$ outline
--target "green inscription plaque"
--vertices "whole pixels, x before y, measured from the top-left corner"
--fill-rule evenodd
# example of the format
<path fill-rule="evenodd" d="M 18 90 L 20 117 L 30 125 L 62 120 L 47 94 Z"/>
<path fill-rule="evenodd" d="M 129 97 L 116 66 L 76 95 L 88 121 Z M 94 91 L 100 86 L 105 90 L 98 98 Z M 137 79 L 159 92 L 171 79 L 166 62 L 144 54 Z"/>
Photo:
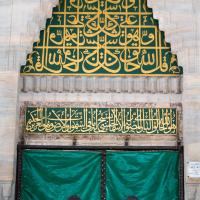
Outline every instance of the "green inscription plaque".
<path fill-rule="evenodd" d="M 72 75 L 119 76 L 135 75 L 152 76 L 170 76 L 182 74 L 182 67 L 179 68 L 176 55 L 171 53 L 170 44 L 165 42 L 164 32 L 159 30 L 158 21 L 154 19 L 152 9 L 147 6 L 146 0 L 60 0 L 59 5 L 53 9 L 53 13 L 52 18 L 47 20 L 46 27 L 40 34 L 40 40 L 33 45 L 33 51 L 27 57 L 26 65 L 21 67 L 21 75 Z"/>
<path fill-rule="evenodd" d="M 26 109 L 25 120 L 25 131 L 28 133 L 47 133 L 82 134 L 177 134 L 177 110 L 174 108 L 67 108 L 55 108 L 33 107 L 29 107 Z"/>

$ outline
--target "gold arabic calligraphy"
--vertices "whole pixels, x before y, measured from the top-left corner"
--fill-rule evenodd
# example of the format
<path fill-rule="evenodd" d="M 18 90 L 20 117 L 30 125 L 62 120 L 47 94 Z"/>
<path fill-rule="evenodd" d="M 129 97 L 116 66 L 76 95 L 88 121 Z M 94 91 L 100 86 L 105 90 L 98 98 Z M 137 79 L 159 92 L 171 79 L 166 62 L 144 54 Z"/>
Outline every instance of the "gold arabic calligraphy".
<path fill-rule="evenodd" d="M 65 0 L 61 0 L 59 6 L 54 9 L 52 19 L 48 21 L 46 30 L 42 31 L 40 37 L 40 41 L 34 45 L 33 52 L 28 57 L 26 65 L 21 68 L 22 74 L 60 74 L 64 75 L 71 74 L 91 74 L 98 75 L 105 74 L 109 75 L 132 74 L 157 74 L 162 75 L 166 74 L 171 75 L 182 74 L 182 69 L 178 66 L 176 56 L 171 53 L 169 44 L 164 41 L 164 33 L 159 31 L 157 21 L 153 18 L 153 14 L 151 9 L 147 7 L 146 0 Z"/>
<path fill-rule="evenodd" d="M 66 133 L 70 134 L 75 133 L 103 133 L 136 134 L 176 134 L 177 130 L 176 117 L 176 109 L 164 108 L 159 109 L 149 108 L 42 108 L 28 107 L 26 113 L 26 119 L 25 123 L 26 127 L 26 132 L 31 133 Z"/>

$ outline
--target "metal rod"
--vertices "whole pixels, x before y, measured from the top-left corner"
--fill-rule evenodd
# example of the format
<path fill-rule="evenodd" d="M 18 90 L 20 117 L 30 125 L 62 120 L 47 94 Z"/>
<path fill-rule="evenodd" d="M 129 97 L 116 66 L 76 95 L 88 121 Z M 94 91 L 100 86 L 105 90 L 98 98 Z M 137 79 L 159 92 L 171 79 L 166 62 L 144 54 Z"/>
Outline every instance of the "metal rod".
<path fill-rule="evenodd" d="M 101 168 L 101 200 L 106 200 L 106 152 L 104 149 L 102 152 Z"/>
<path fill-rule="evenodd" d="M 180 200 L 184 200 L 185 198 L 184 183 L 184 148 L 183 146 L 179 146 L 179 151 L 180 155 L 179 166 L 180 170 L 179 177 L 179 181 L 180 187 L 179 185 L 180 190 L 179 188 L 180 192 Z"/>
<path fill-rule="evenodd" d="M 20 199 L 21 195 L 21 185 L 22 169 L 22 157 L 23 151 L 21 147 L 21 145 L 17 145 L 17 160 L 16 173 L 16 177 L 15 192 L 15 200 L 20 200 L 21 198 Z"/>
<path fill-rule="evenodd" d="M 38 149 L 45 150 L 101 150 L 116 150 L 131 151 L 135 151 L 140 150 L 138 151 L 153 150 L 168 150 L 177 151 L 179 150 L 179 146 L 65 146 L 47 145 L 23 145 L 19 144 L 18 147 L 19 145 L 21 149 L 40 150 Z"/>

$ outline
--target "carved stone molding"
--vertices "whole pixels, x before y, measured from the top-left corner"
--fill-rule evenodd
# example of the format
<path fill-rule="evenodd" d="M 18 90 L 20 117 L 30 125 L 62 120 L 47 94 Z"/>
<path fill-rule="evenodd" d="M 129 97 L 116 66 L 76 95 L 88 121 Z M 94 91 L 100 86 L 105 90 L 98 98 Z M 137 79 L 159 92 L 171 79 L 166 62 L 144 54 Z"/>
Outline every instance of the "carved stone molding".
<path fill-rule="evenodd" d="M 63 93 L 68 92 L 72 93 L 77 92 L 81 93 L 88 92 L 94 93 L 101 92 L 106 93 L 110 92 L 117 93 L 172 93 L 178 94 L 182 92 L 182 77 L 84 77 L 86 76 L 81 77 L 77 77 L 71 76 L 67 77 L 57 76 L 26 76 L 21 78 L 21 92 L 47 92 L 51 93 L 52 92 Z"/>
<path fill-rule="evenodd" d="M 0 179 L 0 199 L 3 200 L 11 200 L 15 198 L 13 197 L 12 196 L 12 195 L 14 191 L 13 182 L 5 181 L 1 181 Z"/>

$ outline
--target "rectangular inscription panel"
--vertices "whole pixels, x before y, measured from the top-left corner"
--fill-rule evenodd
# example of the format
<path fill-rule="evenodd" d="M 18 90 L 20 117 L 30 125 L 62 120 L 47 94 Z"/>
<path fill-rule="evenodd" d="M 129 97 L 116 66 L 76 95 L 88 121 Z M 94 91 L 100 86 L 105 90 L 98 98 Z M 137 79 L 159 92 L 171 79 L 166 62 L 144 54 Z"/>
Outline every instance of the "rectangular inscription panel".
<path fill-rule="evenodd" d="M 63 108 L 28 107 L 26 110 L 25 119 L 25 131 L 28 133 L 58 133 L 73 134 L 77 133 L 86 134 L 151 134 L 177 134 L 177 112 L 175 108 L 71 108 L 67 107 Z"/>

